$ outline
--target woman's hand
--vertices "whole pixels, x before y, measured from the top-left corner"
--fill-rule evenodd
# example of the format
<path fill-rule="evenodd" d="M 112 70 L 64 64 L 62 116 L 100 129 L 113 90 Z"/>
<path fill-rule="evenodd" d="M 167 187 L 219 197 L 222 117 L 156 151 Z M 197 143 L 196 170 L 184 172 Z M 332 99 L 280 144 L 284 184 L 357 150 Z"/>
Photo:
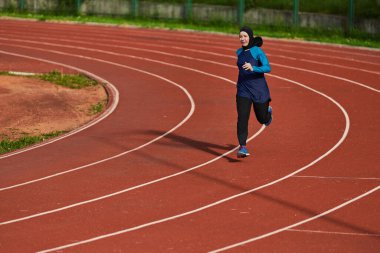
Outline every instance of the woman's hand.
<path fill-rule="evenodd" d="M 253 71 L 253 68 L 251 64 L 247 62 L 244 62 L 246 63 L 242 66 L 244 70 L 248 70 Z"/>

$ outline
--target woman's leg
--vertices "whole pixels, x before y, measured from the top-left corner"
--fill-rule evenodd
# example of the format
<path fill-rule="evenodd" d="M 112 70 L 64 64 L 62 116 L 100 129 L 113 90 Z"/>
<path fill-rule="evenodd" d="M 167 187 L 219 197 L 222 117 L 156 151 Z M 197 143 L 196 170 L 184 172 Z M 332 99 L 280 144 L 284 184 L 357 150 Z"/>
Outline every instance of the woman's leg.
<path fill-rule="evenodd" d="M 264 103 L 257 103 L 253 102 L 253 105 L 256 117 L 260 124 L 268 124 L 268 126 L 271 119 L 272 116 L 268 109 L 269 107 L 269 101 L 268 101 Z"/>
<path fill-rule="evenodd" d="M 236 96 L 236 102 L 238 115 L 237 128 L 237 135 L 239 143 L 241 146 L 245 146 L 248 135 L 248 125 L 250 114 L 252 102 L 249 98 L 242 97 Z"/>

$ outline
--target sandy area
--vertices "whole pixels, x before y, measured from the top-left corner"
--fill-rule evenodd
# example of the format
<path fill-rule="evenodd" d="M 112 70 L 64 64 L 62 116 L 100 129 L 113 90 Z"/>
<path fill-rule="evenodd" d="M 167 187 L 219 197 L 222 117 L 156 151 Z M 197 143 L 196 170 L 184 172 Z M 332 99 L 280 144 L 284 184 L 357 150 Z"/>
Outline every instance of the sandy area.
<path fill-rule="evenodd" d="M 107 94 L 101 85 L 82 89 L 70 89 L 33 78 L 10 76 L 0 76 L 0 141 L 6 138 L 15 139 L 25 135 L 37 135 L 59 131 L 69 131 L 82 125 L 96 117 L 91 111 L 91 107 L 99 102 L 105 102 L 107 98 Z"/>

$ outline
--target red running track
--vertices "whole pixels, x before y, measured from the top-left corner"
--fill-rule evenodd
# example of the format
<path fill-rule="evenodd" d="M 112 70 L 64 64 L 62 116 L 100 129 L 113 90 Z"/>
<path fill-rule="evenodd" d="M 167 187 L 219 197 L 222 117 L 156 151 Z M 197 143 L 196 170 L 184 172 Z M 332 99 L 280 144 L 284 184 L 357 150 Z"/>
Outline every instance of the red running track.
<path fill-rule="evenodd" d="M 104 82 L 112 98 L 104 116 L 77 131 L 49 143 L 0 157 L 0 252 L 7 252 L 297 252 L 377 252 L 380 247 L 380 165 L 380 117 L 380 51 L 264 38 L 264 47 L 273 69 L 267 77 L 273 98 L 274 120 L 270 127 L 263 128 L 251 117 L 249 149 L 253 155 L 245 159 L 236 159 L 236 138 L 235 85 L 237 74 L 234 51 L 239 47 L 238 37 L 205 33 L 7 20 L 0 21 L 0 70 L 40 72 L 58 69 L 67 72 L 84 72 Z"/>

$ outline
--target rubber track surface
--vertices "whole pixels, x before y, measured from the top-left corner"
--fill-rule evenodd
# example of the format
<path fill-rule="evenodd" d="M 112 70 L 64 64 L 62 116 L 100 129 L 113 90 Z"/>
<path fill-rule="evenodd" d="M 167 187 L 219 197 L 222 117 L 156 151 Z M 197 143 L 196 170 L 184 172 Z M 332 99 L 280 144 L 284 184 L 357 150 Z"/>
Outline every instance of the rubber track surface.
<path fill-rule="evenodd" d="M 222 252 L 377 252 L 380 247 L 379 191 L 380 183 L 380 50 L 346 47 L 264 38 L 264 48 L 273 69 L 267 76 L 273 101 L 274 121 L 268 128 L 259 125 L 252 114 L 250 121 L 248 149 L 253 154 L 244 160 L 236 158 L 236 118 L 235 99 L 237 72 L 235 50 L 240 46 L 237 36 L 178 31 L 8 20 L 1 19 L 0 24 L 0 71 L 44 72 L 56 69 L 65 72 L 82 72 L 100 80 L 111 94 L 107 110 L 100 118 L 76 131 L 51 142 L 0 157 L 0 252 Z"/>

